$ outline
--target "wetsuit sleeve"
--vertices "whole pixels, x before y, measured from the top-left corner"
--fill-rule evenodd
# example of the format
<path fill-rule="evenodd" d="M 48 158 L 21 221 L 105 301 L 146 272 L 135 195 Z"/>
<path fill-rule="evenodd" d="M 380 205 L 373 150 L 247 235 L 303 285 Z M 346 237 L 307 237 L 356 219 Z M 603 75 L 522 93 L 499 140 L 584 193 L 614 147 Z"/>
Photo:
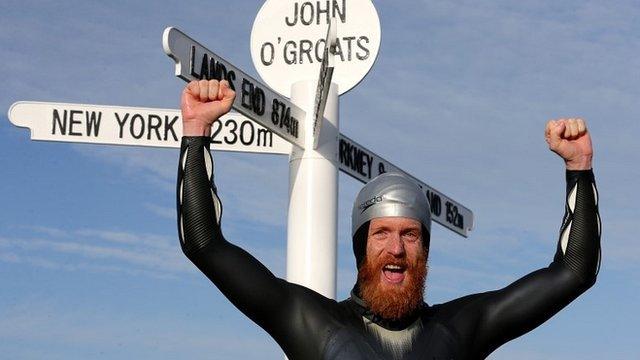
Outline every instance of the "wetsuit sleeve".
<path fill-rule="evenodd" d="M 213 179 L 213 159 L 209 150 L 211 140 L 207 137 L 183 137 L 182 141 L 178 174 L 177 195 L 178 229 L 182 251 L 220 290 L 238 309 L 270 333 L 278 333 L 281 327 L 286 326 L 287 304 L 293 295 L 294 286 L 276 277 L 256 259 L 244 250 L 228 242 L 223 236 L 220 226 L 222 208 Z"/>
<path fill-rule="evenodd" d="M 529 274 L 503 289 L 469 297 L 473 305 L 468 308 L 477 310 L 478 317 L 474 321 L 474 330 L 467 333 L 474 333 L 472 342 L 476 353 L 486 356 L 502 344 L 531 330 L 541 324 L 567 305 L 595 283 L 600 264 L 600 220 L 598 212 L 598 195 L 592 171 L 566 171 L 567 187 L 566 206 L 555 257 L 549 267 L 541 269 Z"/>

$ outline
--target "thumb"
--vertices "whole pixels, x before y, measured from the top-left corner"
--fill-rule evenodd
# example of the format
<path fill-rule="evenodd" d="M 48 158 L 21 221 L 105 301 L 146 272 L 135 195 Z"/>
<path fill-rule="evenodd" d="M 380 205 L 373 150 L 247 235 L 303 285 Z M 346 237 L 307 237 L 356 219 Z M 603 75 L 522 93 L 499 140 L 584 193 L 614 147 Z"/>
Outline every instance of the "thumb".
<path fill-rule="evenodd" d="M 182 93 L 181 100 L 181 106 L 183 110 L 190 110 L 193 106 L 195 101 L 196 102 L 197 101 L 195 96 L 193 92 L 197 90 L 197 81 L 192 81 L 184 88 Z"/>
<path fill-rule="evenodd" d="M 553 141 L 556 142 L 561 140 L 566 128 L 566 124 L 564 121 L 560 120 L 555 123 L 555 127 L 551 129 L 551 136 Z"/>

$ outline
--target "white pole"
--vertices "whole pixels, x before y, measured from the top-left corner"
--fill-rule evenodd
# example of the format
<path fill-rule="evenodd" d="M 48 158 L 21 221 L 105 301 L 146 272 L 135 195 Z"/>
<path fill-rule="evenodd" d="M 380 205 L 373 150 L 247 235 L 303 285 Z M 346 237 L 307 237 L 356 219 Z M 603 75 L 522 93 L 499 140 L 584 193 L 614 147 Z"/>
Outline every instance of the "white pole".
<path fill-rule="evenodd" d="M 287 242 L 287 280 L 307 287 L 327 297 L 335 299 L 336 295 L 337 220 L 338 200 L 338 177 L 337 138 L 339 133 L 338 96 L 337 85 L 331 83 L 324 115 L 326 120 L 322 127 L 317 149 L 313 150 L 313 135 L 310 130 L 305 133 L 306 150 L 302 150 L 295 146 L 290 157 L 290 176 Z M 300 81 L 292 85 L 292 102 L 306 110 L 305 129 L 313 129 L 313 109 L 316 91 L 317 81 Z"/>

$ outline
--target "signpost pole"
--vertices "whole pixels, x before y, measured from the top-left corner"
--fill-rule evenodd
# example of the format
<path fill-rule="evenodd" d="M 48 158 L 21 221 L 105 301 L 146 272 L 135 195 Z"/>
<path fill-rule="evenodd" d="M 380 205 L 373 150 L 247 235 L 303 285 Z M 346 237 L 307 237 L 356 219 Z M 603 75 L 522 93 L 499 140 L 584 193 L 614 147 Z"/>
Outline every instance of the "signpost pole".
<path fill-rule="evenodd" d="M 294 146 L 290 159 L 290 176 L 287 242 L 287 280 L 307 287 L 332 299 L 336 298 L 338 183 L 337 140 L 339 134 L 338 91 L 336 84 L 332 84 L 328 96 L 324 116 L 326 122 L 318 140 L 318 147 L 313 150 L 313 133 L 309 131 L 305 132 L 305 141 L 307 145 L 304 150 Z M 304 109 L 312 109 L 315 100 L 317 81 L 304 81 L 295 82 L 292 87 L 292 102 Z M 313 111 L 306 111 L 306 129 L 312 129 L 313 120 Z"/>

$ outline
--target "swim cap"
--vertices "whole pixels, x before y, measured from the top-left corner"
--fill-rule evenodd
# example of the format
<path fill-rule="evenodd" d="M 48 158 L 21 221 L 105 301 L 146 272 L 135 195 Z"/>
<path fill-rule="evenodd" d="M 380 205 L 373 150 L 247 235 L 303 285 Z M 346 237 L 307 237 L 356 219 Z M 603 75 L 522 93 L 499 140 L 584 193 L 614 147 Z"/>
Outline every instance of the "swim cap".
<path fill-rule="evenodd" d="M 353 248 L 358 269 L 362 264 L 366 250 L 366 242 L 369 222 L 374 218 L 385 217 L 405 217 L 414 219 L 420 222 L 423 228 L 422 240 L 424 249 L 428 251 L 430 241 L 431 223 L 431 215 L 429 202 L 425 193 L 415 182 L 406 176 L 398 173 L 385 173 L 376 177 L 366 184 L 357 195 L 352 212 L 352 232 Z"/>
<path fill-rule="evenodd" d="M 397 173 L 385 173 L 376 177 L 366 184 L 357 195 L 352 212 L 352 236 L 354 236 L 357 230 L 365 223 L 375 218 L 382 217 L 406 217 L 414 219 L 418 221 L 430 232 L 431 226 L 431 219 L 430 206 L 425 193 L 416 183 L 404 175 Z"/>

